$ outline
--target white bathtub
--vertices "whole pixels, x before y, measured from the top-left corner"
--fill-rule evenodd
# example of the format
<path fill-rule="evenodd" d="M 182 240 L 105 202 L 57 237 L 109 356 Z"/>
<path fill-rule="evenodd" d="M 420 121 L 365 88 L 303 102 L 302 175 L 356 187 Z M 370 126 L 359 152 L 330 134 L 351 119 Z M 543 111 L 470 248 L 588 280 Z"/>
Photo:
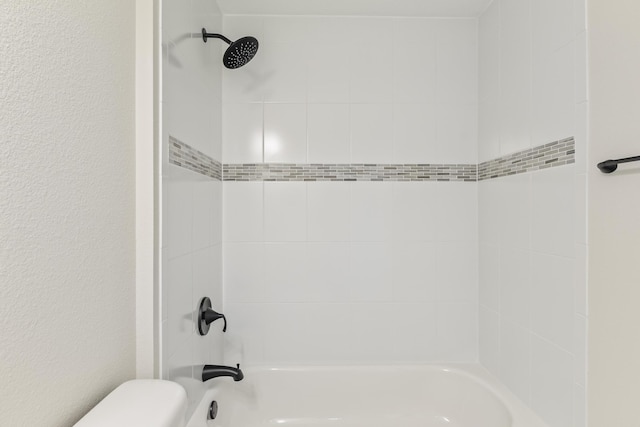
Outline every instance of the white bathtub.
<path fill-rule="evenodd" d="M 227 378 L 211 380 L 212 386 L 199 406 L 187 427 L 264 427 L 277 425 L 299 427 L 439 427 L 548 427 L 482 367 L 475 365 L 429 366 L 378 367 L 339 367 L 253 368 L 245 370 L 245 379 L 237 384 Z M 205 421 L 211 400 L 217 400 L 219 407 L 218 415 L 215 421 Z"/>

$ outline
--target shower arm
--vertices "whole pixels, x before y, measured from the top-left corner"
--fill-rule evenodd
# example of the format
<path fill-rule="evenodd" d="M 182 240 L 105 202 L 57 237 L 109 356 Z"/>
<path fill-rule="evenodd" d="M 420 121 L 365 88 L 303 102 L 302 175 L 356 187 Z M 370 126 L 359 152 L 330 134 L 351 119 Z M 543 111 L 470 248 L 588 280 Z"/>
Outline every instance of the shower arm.
<path fill-rule="evenodd" d="M 224 41 L 228 44 L 231 45 L 232 41 L 226 37 L 220 34 L 214 33 L 208 33 L 204 27 L 202 30 L 202 37 L 204 42 L 206 43 L 209 38 L 215 38 L 220 39 Z"/>

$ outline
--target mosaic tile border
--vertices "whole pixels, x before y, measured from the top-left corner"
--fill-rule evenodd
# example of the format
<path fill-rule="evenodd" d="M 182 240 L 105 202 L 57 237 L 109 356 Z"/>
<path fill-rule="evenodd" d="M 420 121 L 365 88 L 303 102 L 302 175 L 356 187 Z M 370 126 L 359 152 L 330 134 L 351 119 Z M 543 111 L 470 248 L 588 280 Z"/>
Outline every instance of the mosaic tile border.
<path fill-rule="evenodd" d="M 480 181 L 529 172 L 575 163 L 575 139 L 571 137 L 505 156 L 489 161 L 481 163 L 478 168 L 478 180 Z"/>
<path fill-rule="evenodd" d="M 169 163 L 173 164 L 220 181 L 222 180 L 222 164 L 204 153 L 169 135 Z"/>
<path fill-rule="evenodd" d="M 415 181 L 474 182 L 551 168 L 575 163 L 575 141 L 573 137 L 553 142 L 488 161 L 478 165 L 470 164 L 298 164 L 276 163 L 223 164 L 170 135 L 169 140 L 169 163 L 218 180 L 231 181 L 384 181 L 410 182 Z"/>
<path fill-rule="evenodd" d="M 477 178 L 477 166 L 472 164 L 331 164 L 267 164 L 259 163 L 257 164 L 224 164 L 224 181 L 408 181 L 458 181 L 475 182 Z"/>

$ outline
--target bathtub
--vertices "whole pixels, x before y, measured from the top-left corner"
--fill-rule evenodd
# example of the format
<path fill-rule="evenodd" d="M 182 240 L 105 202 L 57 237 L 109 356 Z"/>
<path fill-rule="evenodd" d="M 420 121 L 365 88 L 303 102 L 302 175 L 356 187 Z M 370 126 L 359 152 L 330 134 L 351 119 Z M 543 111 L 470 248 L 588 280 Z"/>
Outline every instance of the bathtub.
<path fill-rule="evenodd" d="M 245 369 L 245 379 L 237 384 L 227 378 L 211 380 L 212 385 L 186 427 L 265 427 L 269 426 L 320 427 L 549 427 L 483 368 L 477 365 L 426 366 L 253 368 Z M 219 409 L 216 420 L 207 421 L 208 407 L 212 400 L 217 401 Z"/>

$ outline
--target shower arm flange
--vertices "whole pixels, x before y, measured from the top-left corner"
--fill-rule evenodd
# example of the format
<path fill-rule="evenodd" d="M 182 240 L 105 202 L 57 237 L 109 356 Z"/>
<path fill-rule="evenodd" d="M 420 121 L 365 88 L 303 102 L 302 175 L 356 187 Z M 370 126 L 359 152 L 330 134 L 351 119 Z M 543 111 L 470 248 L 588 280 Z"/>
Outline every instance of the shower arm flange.
<path fill-rule="evenodd" d="M 224 41 L 228 44 L 231 45 L 232 41 L 226 37 L 220 34 L 214 33 L 208 33 L 204 27 L 202 30 L 202 37 L 204 42 L 206 43 L 209 38 L 215 38 L 220 39 Z"/>

